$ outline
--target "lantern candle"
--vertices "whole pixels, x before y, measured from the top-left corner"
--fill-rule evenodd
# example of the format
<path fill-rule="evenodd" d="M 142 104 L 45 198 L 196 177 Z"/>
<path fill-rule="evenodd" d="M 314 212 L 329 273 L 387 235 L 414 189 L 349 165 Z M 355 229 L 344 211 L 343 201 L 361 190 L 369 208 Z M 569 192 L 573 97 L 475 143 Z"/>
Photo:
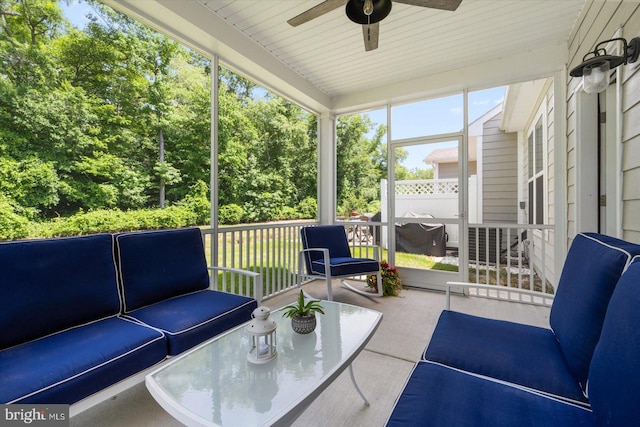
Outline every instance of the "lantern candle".
<path fill-rule="evenodd" d="M 254 310 L 252 314 L 253 319 L 249 324 L 246 329 L 251 339 L 251 348 L 247 356 L 249 362 L 258 364 L 262 364 L 274 359 L 277 357 L 276 342 L 276 332 L 277 324 L 273 319 L 269 319 L 270 309 L 266 307 L 262 306 Z"/>

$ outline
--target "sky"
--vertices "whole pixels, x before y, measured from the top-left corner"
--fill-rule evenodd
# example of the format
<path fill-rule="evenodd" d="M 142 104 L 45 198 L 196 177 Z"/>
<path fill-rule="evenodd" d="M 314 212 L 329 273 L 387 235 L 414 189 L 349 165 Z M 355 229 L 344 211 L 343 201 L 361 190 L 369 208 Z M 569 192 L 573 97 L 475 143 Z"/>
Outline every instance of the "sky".
<path fill-rule="evenodd" d="M 463 98 L 462 94 L 408 104 L 392 106 L 393 140 L 430 135 L 457 132 L 463 128 Z M 505 86 L 481 91 L 469 92 L 469 121 L 472 122 L 503 101 L 505 90 Z M 433 149 L 456 146 L 455 142 L 428 145 L 406 146 L 405 150 L 410 154 L 402 164 L 410 169 L 418 168 L 423 169 L 427 167 L 423 160 Z M 69 5 L 60 1 L 59 5 L 70 22 L 81 29 L 89 22 L 86 17 L 92 10 L 90 6 L 80 0 L 75 0 Z M 374 123 L 387 125 L 387 119 L 386 108 L 366 113 Z"/>
<path fill-rule="evenodd" d="M 392 107 L 391 115 L 393 140 L 457 132 L 461 131 L 463 127 L 463 96 L 460 94 L 451 96 L 396 106 Z M 492 109 L 503 101 L 506 87 L 498 87 L 486 90 L 469 92 L 469 124 Z M 424 170 L 427 166 L 422 160 L 434 149 L 454 147 L 457 143 L 438 143 L 440 144 L 408 146 L 404 147 L 408 154 L 407 158 L 402 164 L 410 169 L 418 168 Z M 386 108 L 366 113 L 374 123 L 387 125 L 387 117 Z"/>
<path fill-rule="evenodd" d="M 63 2 L 59 2 L 58 4 L 61 9 L 68 20 L 75 26 L 81 28 L 85 26 L 88 21 L 86 17 L 92 10 L 86 3 L 75 0 L 69 6 Z"/>

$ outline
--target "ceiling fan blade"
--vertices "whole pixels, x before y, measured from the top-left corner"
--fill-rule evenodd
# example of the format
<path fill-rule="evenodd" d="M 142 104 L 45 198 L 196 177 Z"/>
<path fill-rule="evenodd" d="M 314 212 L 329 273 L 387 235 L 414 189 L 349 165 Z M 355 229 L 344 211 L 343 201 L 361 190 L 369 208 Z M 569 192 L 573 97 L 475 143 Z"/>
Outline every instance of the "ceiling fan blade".
<path fill-rule="evenodd" d="M 423 7 L 439 9 L 444 10 L 455 11 L 463 0 L 392 0 L 396 3 L 399 3 Z"/>
<path fill-rule="evenodd" d="M 362 25 L 364 41 L 365 49 L 366 51 L 370 51 L 378 48 L 379 28 L 379 23 L 375 23 L 368 25 Z"/>
<path fill-rule="evenodd" d="M 321 3 L 294 17 L 287 21 L 291 26 L 297 26 L 307 22 L 329 12 L 342 6 L 346 4 L 347 0 L 326 0 Z"/>

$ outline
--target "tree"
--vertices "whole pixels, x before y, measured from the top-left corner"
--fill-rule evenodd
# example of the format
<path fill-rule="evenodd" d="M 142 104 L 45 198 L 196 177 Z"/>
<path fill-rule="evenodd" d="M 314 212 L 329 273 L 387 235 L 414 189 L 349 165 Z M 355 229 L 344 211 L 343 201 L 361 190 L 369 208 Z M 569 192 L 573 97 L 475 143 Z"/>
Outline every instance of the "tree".
<path fill-rule="evenodd" d="M 373 124 L 368 116 L 355 114 L 339 118 L 337 125 L 337 181 L 337 205 L 343 209 L 343 214 L 348 214 L 348 211 L 364 209 L 370 201 L 379 200 L 379 182 L 382 177 L 386 177 L 386 155 L 382 156 L 381 151 L 381 139 L 384 134 L 384 129 L 380 128 L 375 132 L 375 138 L 367 139 L 366 135 L 373 128 Z"/>
<path fill-rule="evenodd" d="M 89 1 L 94 10 L 87 26 L 81 30 L 69 26 L 55 0 L 0 0 L 0 152 L 1 158 L 0 189 L 13 210 L 30 218 L 64 216 L 98 208 L 134 209 L 152 206 L 166 187 L 166 203 L 177 204 L 193 199 L 193 188 L 198 188 L 199 201 L 203 182 L 209 182 L 211 131 L 211 64 L 207 59 L 96 1 Z M 219 199 L 222 204 L 234 204 L 245 207 L 249 220 L 280 219 L 303 201 L 306 213 L 313 210 L 309 199 L 316 198 L 316 118 L 299 107 L 270 93 L 256 90 L 256 84 L 225 69 L 221 69 L 219 99 Z"/>

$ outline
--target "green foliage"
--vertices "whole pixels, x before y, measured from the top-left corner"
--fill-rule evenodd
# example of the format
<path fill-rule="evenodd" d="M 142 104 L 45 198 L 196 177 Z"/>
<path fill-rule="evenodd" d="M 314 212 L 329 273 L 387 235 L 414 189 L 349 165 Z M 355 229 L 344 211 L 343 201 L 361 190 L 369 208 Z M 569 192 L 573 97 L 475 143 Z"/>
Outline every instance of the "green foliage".
<path fill-rule="evenodd" d="M 286 205 L 286 198 L 282 191 L 277 190 L 272 192 L 262 192 L 260 193 L 252 192 L 250 193 L 255 196 L 250 201 L 245 202 L 243 209 L 245 213 L 245 219 L 251 222 L 268 221 L 281 219 L 280 213 Z"/>
<path fill-rule="evenodd" d="M 378 126 L 374 133 L 374 137 L 369 140 L 366 136 L 375 127 L 368 116 L 356 114 L 339 118 L 337 125 L 337 174 L 336 178 L 337 190 L 337 202 L 340 214 L 347 216 L 353 210 L 363 211 L 370 201 L 380 199 L 379 183 L 381 178 L 386 177 L 386 146 L 382 152 L 382 138 L 386 131 L 385 126 Z"/>
<path fill-rule="evenodd" d="M 397 268 L 389 265 L 385 260 L 381 264 L 381 271 L 383 291 L 384 296 L 398 296 L 398 291 L 402 289 L 402 282 L 399 276 Z M 378 290 L 377 277 L 376 275 L 369 275 L 367 278 L 367 285 L 376 291 Z"/>
<path fill-rule="evenodd" d="M 319 300 L 313 300 L 305 301 L 304 294 L 302 290 L 300 290 L 299 296 L 296 302 L 283 308 L 283 317 L 287 317 L 291 318 L 295 316 L 309 316 L 313 315 L 317 312 L 318 313 L 324 314 L 322 306 Z"/>
<path fill-rule="evenodd" d="M 1 195 L 0 196 L 0 240 L 10 240 L 23 238 L 28 235 L 29 220 L 25 217 L 17 213 L 15 209 L 7 198 Z"/>
<path fill-rule="evenodd" d="M 90 1 L 93 17 L 84 29 L 74 28 L 63 17 L 58 0 L 0 0 L 3 15 L 0 27 L 0 194 L 6 194 L 0 236 L 25 236 L 25 220 L 30 220 L 30 235 L 64 235 L 208 223 L 211 132 L 211 63 L 205 58 L 98 2 Z M 221 68 L 219 91 L 218 164 L 220 223 L 231 223 L 317 217 L 317 117 L 284 99 L 258 90 L 254 82 Z M 372 200 L 379 200 L 378 179 L 386 173 L 386 150 L 380 150 L 384 127 L 375 128 L 374 137 L 367 137 L 374 125 L 366 118 L 352 116 L 338 120 L 338 204 L 355 201 L 361 211 Z M 167 209 L 157 211 L 151 208 L 160 199 L 161 183 L 165 186 Z M 159 142 L 164 142 L 164 161 L 160 163 Z"/>
<path fill-rule="evenodd" d="M 51 162 L 44 162 L 35 156 L 19 161 L 8 158 L 0 158 L 0 193 L 9 194 L 18 206 L 33 208 L 35 210 L 48 208 L 56 205 L 59 201 L 59 180 L 55 169 L 55 165 Z"/>
<path fill-rule="evenodd" d="M 190 187 L 189 193 L 184 199 L 177 203 L 177 206 L 185 207 L 195 215 L 195 221 L 197 225 L 208 224 L 210 219 L 210 202 L 208 186 L 204 181 L 198 181 Z"/>
<path fill-rule="evenodd" d="M 300 218 L 307 219 L 315 219 L 317 216 L 317 202 L 315 198 L 311 197 L 307 197 L 298 204 L 297 209 L 300 215 Z"/>
<path fill-rule="evenodd" d="M 182 177 L 180 175 L 180 171 L 174 167 L 168 162 L 164 161 L 165 162 L 158 162 L 154 165 L 153 169 L 155 173 L 159 178 L 163 180 L 166 185 L 172 185 L 178 183 L 182 181 Z"/>
<path fill-rule="evenodd" d="M 198 215 L 186 206 L 171 206 L 163 209 L 143 209 L 127 211 L 122 211 L 118 209 L 99 209 L 88 212 L 82 212 L 66 217 L 57 218 L 32 225 L 32 234 L 41 237 L 54 237 L 84 235 L 104 232 L 109 233 L 137 230 L 173 228 L 178 228 L 198 225 Z"/>
<path fill-rule="evenodd" d="M 230 204 L 228 205 L 220 206 L 218 212 L 219 224 L 239 224 L 242 220 L 244 216 L 244 210 L 239 206 L 235 204 Z"/>
<path fill-rule="evenodd" d="M 338 210 L 342 215 L 348 218 L 351 214 L 351 212 L 356 211 L 360 213 L 364 213 L 368 204 L 366 200 L 362 196 L 358 197 L 355 193 L 349 193 L 344 197 L 341 205 L 339 205 Z"/>
<path fill-rule="evenodd" d="M 365 212 L 374 214 L 380 212 L 381 210 L 381 201 L 379 200 L 373 200 L 367 204 L 366 209 L 365 207 Z"/>

